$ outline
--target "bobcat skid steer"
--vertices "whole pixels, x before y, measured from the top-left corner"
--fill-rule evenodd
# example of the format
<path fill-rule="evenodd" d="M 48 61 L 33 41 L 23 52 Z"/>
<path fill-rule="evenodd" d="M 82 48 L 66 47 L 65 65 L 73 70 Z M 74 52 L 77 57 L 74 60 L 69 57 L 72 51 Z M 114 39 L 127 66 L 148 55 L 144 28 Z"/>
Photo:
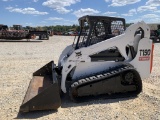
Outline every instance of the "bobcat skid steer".
<path fill-rule="evenodd" d="M 81 29 L 78 38 L 74 40 L 73 44 L 66 47 L 62 52 L 59 58 L 58 65 L 56 66 L 53 60 L 44 66 L 34 73 L 23 102 L 20 108 L 20 112 L 27 112 L 37 110 L 41 110 L 58 109 L 61 105 L 61 93 L 66 93 L 72 100 L 77 101 L 81 101 L 81 98 L 95 97 L 103 95 L 109 96 L 112 95 L 138 95 L 142 90 L 142 79 L 149 77 L 152 69 L 153 49 L 154 46 L 150 37 L 150 28 L 142 21 L 125 28 L 125 19 L 121 18 L 110 17 L 100 16 L 84 16 L 79 19 Z"/>

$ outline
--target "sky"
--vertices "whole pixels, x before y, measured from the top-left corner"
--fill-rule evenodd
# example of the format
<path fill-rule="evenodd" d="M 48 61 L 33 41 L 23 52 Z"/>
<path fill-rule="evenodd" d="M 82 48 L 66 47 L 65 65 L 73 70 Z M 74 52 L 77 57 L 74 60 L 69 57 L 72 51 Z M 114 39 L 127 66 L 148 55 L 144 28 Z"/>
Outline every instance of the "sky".
<path fill-rule="evenodd" d="M 118 17 L 125 18 L 127 24 L 128 23 L 133 23 L 144 20 L 147 23 L 160 23 L 160 0 L 0 0 L 0 24 L 4 24 L 10 26 L 14 24 L 19 24 L 25 27 L 26 26 L 34 26 L 32 27 L 40 26 L 71 25 L 75 24 L 78 25 L 78 18 L 83 16 L 86 15 L 107 16 Z"/>

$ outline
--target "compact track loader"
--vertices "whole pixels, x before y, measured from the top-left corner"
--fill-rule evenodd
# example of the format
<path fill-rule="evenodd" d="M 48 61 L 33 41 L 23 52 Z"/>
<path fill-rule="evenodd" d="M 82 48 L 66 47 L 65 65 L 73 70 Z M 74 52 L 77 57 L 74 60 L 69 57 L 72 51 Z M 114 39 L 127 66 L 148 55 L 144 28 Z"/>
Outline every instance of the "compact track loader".
<path fill-rule="evenodd" d="M 77 39 L 74 40 L 73 44 L 66 47 L 62 52 L 59 58 L 58 65 L 56 66 L 53 60 L 44 66 L 34 73 L 23 102 L 20 108 L 20 112 L 27 112 L 37 110 L 59 109 L 57 108 L 61 106 L 61 93 L 67 93 L 71 99 L 71 100 L 80 102 L 91 97 L 94 99 L 98 96 L 104 96 L 121 95 L 128 96 L 138 95 L 142 90 L 142 79 L 149 77 L 152 69 L 153 49 L 154 46 L 150 37 L 150 29 L 147 24 L 142 21 L 129 26 L 126 30 L 125 25 L 125 19 L 121 18 L 110 17 L 100 16 L 84 16 L 79 19 L 81 29 Z"/>

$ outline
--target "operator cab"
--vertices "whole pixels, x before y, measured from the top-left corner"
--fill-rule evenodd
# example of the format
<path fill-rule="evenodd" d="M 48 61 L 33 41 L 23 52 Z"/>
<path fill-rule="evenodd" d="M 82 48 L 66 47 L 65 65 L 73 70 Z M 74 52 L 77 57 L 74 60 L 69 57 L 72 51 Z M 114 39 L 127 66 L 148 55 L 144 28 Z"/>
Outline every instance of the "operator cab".
<path fill-rule="evenodd" d="M 80 33 L 78 37 L 77 42 L 75 45 L 75 49 L 80 49 L 78 48 L 86 47 L 111 38 L 121 34 L 125 31 L 125 19 L 123 18 L 110 17 L 102 16 L 90 16 L 86 15 L 88 16 L 84 16 L 80 18 L 79 19 L 80 28 Z"/>

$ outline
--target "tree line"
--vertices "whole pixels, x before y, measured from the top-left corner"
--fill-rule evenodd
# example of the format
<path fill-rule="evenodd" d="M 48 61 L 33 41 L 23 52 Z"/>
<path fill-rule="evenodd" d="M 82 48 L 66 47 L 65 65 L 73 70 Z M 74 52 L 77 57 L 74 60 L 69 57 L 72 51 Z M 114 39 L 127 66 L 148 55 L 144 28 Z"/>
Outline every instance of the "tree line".
<path fill-rule="evenodd" d="M 69 26 L 63 25 L 49 26 L 42 26 L 32 27 L 28 26 L 24 27 L 24 29 L 31 30 L 51 30 L 55 32 L 63 32 L 76 31 L 80 31 L 80 27 L 81 26 L 77 25 L 74 24 Z M 130 26 L 130 25 L 134 23 L 126 23 L 126 27 Z"/>
<path fill-rule="evenodd" d="M 23 29 L 32 30 L 51 30 L 55 32 L 63 32 L 76 31 L 80 31 L 80 26 L 76 25 L 72 25 L 68 26 L 64 25 L 58 25 L 54 26 L 42 26 L 44 27 L 40 26 L 34 27 L 27 26 Z"/>

